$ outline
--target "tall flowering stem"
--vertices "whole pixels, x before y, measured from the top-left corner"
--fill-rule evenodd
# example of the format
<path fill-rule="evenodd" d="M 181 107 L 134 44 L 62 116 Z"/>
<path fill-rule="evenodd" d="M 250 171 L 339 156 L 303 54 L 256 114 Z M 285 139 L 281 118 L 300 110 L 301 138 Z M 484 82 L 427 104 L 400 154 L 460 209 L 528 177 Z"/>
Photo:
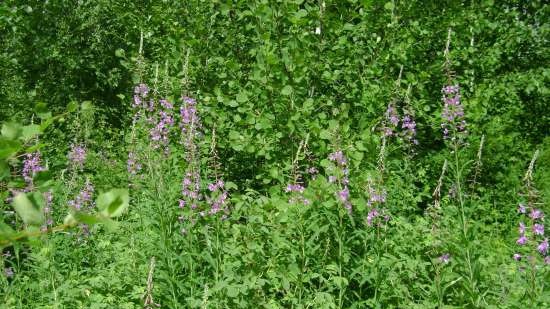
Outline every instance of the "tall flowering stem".
<path fill-rule="evenodd" d="M 199 130 L 201 126 L 200 118 L 197 111 L 197 101 L 193 98 L 185 96 L 182 99 L 182 104 L 180 108 L 180 127 L 182 139 L 182 143 L 184 147 L 186 172 L 182 182 L 182 197 L 179 201 L 179 209 L 190 208 L 190 218 L 195 210 L 199 207 L 199 203 L 202 198 L 200 191 L 200 156 L 198 144 L 198 140 L 200 136 Z M 179 217 L 181 223 L 186 219 L 183 215 Z M 181 231 L 183 235 L 187 232 L 183 227 Z M 191 223 L 194 224 L 194 219 L 191 217 Z M 199 213 L 205 216 L 205 212 Z"/>
<path fill-rule="evenodd" d="M 526 173 L 523 179 L 524 183 L 524 191 L 521 196 L 523 201 L 519 203 L 517 210 L 518 214 L 521 218 L 518 225 L 518 237 L 516 241 L 517 251 L 512 255 L 513 259 L 519 263 L 519 269 L 524 271 L 527 267 L 530 271 L 529 281 L 530 285 L 529 292 L 533 301 L 537 296 L 539 291 L 537 289 L 537 274 L 539 268 L 550 265 L 550 255 L 548 238 L 545 234 L 545 216 L 543 210 L 539 208 L 538 197 L 538 193 L 534 185 L 533 176 L 534 166 L 539 154 L 538 150 L 534 153 Z"/>

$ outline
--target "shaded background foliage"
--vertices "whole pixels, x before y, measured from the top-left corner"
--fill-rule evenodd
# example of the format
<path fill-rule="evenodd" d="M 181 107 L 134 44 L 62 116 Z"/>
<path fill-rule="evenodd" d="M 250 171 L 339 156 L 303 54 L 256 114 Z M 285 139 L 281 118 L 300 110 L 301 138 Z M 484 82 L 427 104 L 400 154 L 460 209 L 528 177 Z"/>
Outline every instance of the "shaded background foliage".
<path fill-rule="evenodd" d="M 121 131 L 127 124 L 128 94 L 137 78 L 133 60 L 138 51 L 140 32 L 144 33 L 144 57 L 151 63 L 168 64 L 169 71 L 179 73 L 185 53 L 190 50 L 189 88 L 203 103 L 208 114 L 204 121 L 211 127 L 216 122 L 221 137 L 222 159 L 228 162 L 228 172 L 242 176 L 257 188 L 267 183 L 284 180 L 277 173 L 269 171 L 296 149 L 298 140 L 310 132 L 314 134 L 313 149 L 326 153 L 327 146 L 319 136 L 331 119 L 339 123 L 344 135 L 356 137 L 369 134 L 391 98 L 399 71 L 403 65 L 402 87 L 411 86 L 411 103 L 418 117 L 420 142 L 419 157 L 429 160 L 442 146 L 438 122 L 440 87 L 444 80 L 442 55 L 448 27 L 453 29 L 452 50 L 453 66 L 464 89 L 471 131 L 490 136 L 489 140 L 498 140 L 493 147 L 510 148 L 517 151 L 540 144 L 550 130 L 548 91 L 548 23 L 549 7 L 540 1 L 425 2 L 326 1 L 324 9 L 318 1 L 187 1 L 180 3 L 165 1 L 4 1 L 1 5 L 2 53 L 0 58 L 2 117 L 18 115 L 22 118 L 30 115 L 35 102 L 46 102 L 54 110 L 64 108 L 68 102 L 90 100 L 100 108 L 110 127 Z M 508 153 L 503 157 L 495 157 L 491 164 L 508 160 Z M 488 153 L 504 153 L 489 147 Z"/>

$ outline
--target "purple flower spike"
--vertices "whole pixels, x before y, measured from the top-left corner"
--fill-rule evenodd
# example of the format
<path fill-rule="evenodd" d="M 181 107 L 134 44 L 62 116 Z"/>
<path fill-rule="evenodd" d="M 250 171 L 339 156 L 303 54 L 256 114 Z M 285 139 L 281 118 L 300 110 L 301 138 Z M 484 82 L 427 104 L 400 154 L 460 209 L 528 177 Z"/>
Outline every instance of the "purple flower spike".
<path fill-rule="evenodd" d="M 522 256 L 520 254 L 516 253 L 513 255 L 514 260 L 519 261 L 521 260 Z"/>
<path fill-rule="evenodd" d="M 71 149 L 68 155 L 69 160 L 71 164 L 72 165 L 81 169 L 83 168 L 84 163 L 86 159 L 87 152 L 85 147 L 82 145 L 71 144 Z"/>
<path fill-rule="evenodd" d="M 537 249 L 541 254 L 545 255 L 548 251 L 548 239 L 546 238 L 545 240 L 538 245 Z"/>
<path fill-rule="evenodd" d="M 525 245 L 527 242 L 527 237 L 525 235 L 521 235 L 523 236 L 519 236 L 521 237 L 515 242 L 520 245 Z"/>
<path fill-rule="evenodd" d="M 529 216 L 531 219 L 535 220 L 539 219 L 543 219 L 544 217 L 544 213 L 539 209 L 535 209 L 533 208 L 530 213 Z"/>
<path fill-rule="evenodd" d="M 544 234 L 544 225 L 538 223 L 533 225 L 533 232 L 535 235 L 539 235 L 543 236 Z"/>

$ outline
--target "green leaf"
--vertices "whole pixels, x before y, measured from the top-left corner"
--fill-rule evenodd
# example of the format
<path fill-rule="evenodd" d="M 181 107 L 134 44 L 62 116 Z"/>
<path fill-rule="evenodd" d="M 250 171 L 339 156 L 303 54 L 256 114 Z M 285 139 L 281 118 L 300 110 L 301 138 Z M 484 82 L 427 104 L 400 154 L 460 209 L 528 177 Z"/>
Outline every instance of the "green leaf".
<path fill-rule="evenodd" d="M 236 97 L 237 102 L 242 103 L 244 103 L 248 101 L 248 96 L 246 92 L 242 92 L 242 91 L 238 93 Z"/>
<path fill-rule="evenodd" d="M 71 101 L 67 106 L 67 112 L 71 112 L 71 113 L 76 111 L 78 108 L 78 103 L 75 101 Z"/>
<path fill-rule="evenodd" d="M 0 180 L 2 180 L 10 175 L 10 170 L 9 166 L 6 161 L 0 160 Z"/>
<path fill-rule="evenodd" d="M 393 2 L 389 2 L 385 3 L 384 7 L 385 9 L 390 11 L 394 9 L 394 5 Z"/>
<path fill-rule="evenodd" d="M 41 225 L 44 219 L 43 213 L 37 203 L 36 196 L 32 199 L 28 197 L 32 195 L 28 195 L 24 193 L 19 193 L 13 200 L 12 204 L 14 208 L 17 213 L 21 218 L 25 224 L 34 225 Z"/>
<path fill-rule="evenodd" d="M 4 138 L 13 140 L 18 138 L 21 133 L 22 129 L 20 124 L 13 122 L 3 123 L 1 130 L 1 133 Z"/>
<path fill-rule="evenodd" d="M 34 137 L 42 133 L 41 126 L 35 124 L 31 124 L 31 125 L 24 126 L 22 129 L 21 139 L 24 141 L 28 141 L 32 139 Z"/>
<path fill-rule="evenodd" d="M 0 240 L 11 237 L 15 232 L 11 227 L 4 222 L 5 221 L 0 220 Z"/>
<path fill-rule="evenodd" d="M 120 58 L 124 58 L 125 56 L 125 51 L 122 49 L 117 49 L 115 52 L 115 56 Z"/>
<path fill-rule="evenodd" d="M 77 224 L 78 222 L 73 215 L 74 214 L 69 213 L 64 219 L 64 224 L 69 226 L 73 226 Z"/>
<path fill-rule="evenodd" d="M 327 130 L 322 130 L 320 133 L 319 137 L 322 139 L 328 140 L 331 139 L 331 133 Z"/>
<path fill-rule="evenodd" d="M 281 91 L 281 95 L 282 94 L 286 96 L 289 96 L 292 92 L 293 90 L 291 86 L 290 85 L 286 85 L 286 87 L 285 85 Z"/>
<path fill-rule="evenodd" d="M 0 137 L 0 160 L 8 158 L 19 151 L 21 147 L 21 145 L 18 141 L 6 139 L 2 137 Z"/>
<path fill-rule="evenodd" d="M 127 189 L 113 189 L 109 191 L 101 194 L 100 194 L 96 200 L 96 203 L 101 214 L 105 216 L 110 218 L 115 217 L 121 215 L 124 211 L 129 205 L 129 194 Z"/>
<path fill-rule="evenodd" d="M 91 110 L 93 109 L 93 105 L 91 101 L 85 101 L 81 103 L 81 110 L 84 111 Z"/>
<path fill-rule="evenodd" d="M 90 225 L 94 225 L 95 224 L 100 223 L 103 221 L 102 219 L 87 213 L 81 212 L 77 212 L 73 214 L 72 215 L 76 221 Z"/>

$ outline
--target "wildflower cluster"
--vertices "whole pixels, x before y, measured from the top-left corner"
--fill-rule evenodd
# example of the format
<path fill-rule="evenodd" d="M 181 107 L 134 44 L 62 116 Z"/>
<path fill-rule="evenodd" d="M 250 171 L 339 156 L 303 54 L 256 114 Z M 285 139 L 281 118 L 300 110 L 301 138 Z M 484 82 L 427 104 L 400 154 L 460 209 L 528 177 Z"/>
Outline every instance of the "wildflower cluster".
<path fill-rule="evenodd" d="M 26 154 L 23 164 L 22 175 L 27 185 L 23 192 L 28 192 L 32 190 L 33 186 L 33 179 L 36 174 L 37 173 L 46 169 L 41 165 L 41 155 L 39 151 L 34 151 L 36 152 Z"/>
<path fill-rule="evenodd" d="M 459 136 L 467 133 L 466 128 L 466 122 L 464 116 L 464 109 L 460 101 L 459 84 L 455 85 L 447 85 L 442 88 L 443 97 L 442 99 L 444 103 L 442 114 L 442 121 L 441 126 L 443 130 L 444 139 L 452 138 L 453 140 Z"/>
<path fill-rule="evenodd" d="M 208 189 L 211 193 L 210 197 L 207 196 L 206 199 L 210 207 L 208 214 L 213 215 L 217 214 L 219 212 L 223 210 L 224 214 L 221 219 L 225 219 L 229 213 L 227 202 L 228 196 L 228 192 L 225 188 L 225 183 L 220 179 L 213 182 L 208 185 Z"/>
<path fill-rule="evenodd" d="M 385 115 L 386 123 L 384 129 L 384 135 L 387 136 L 391 136 L 395 135 L 398 127 L 399 121 L 399 116 L 395 107 L 392 103 L 389 103 Z"/>
<path fill-rule="evenodd" d="M 94 187 L 91 182 L 87 180 L 84 186 L 77 196 L 72 200 L 68 200 L 68 205 L 76 211 L 89 210 L 93 208 L 93 204 L 92 199 L 94 191 Z"/>
<path fill-rule="evenodd" d="M 80 144 L 72 144 L 68 156 L 69 161 L 71 166 L 75 167 L 76 168 L 81 169 L 83 168 L 87 153 L 87 151 L 84 145 Z"/>
<path fill-rule="evenodd" d="M 329 160 L 334 162 L 335 166 L 331 168 L 331 175 L 329 175 L 328 180 L 331 183 L 335 183 L 339 186 L 339 190 L 336 194 L 338 199 L 342 204 L 347 211 L 351 214 L 352 210 L 352 205 L 349 199 L 350 198 L 349 183 L 349 170 L 347 166 L 347 159 L 341 150 L 339 150 L 330 154 L 329 155 Z"/>
<path fill-rule="evenodd" d="M 310 204 L 310 200 L 304 197 L 303 194 L 306 188 L 302 185 L 297 183 L 295 184 L 288 184 L 286 188 L 285 187 L 285 192 L 288 193 L 292 194 L 292 195 L 288 202 L 291 204 L 300 203 L 304 205 L 308 205 Z"/>
<path fill-rule="evenodd" d="M 139 162 L 136 153 L 132 151 L 131 150 L 128 154 L 127 165 L 127 169 L 128 173 L 132 175 L 136 175 L 142 168 L 141 162 L 140 164 Z"/>
<path fill-rule="evenodd" d="M 179 202 L 179 207 L 183 209 L 186 204 L 190 206 L 191 210 L 195 210 L 198 206 L 198 204 L 202 197 L 200 193 L 199 155 L 199 151 L 197 143 L 198 133 L 198 128 L 200 128 L 200 119 L 197 112 L 195 99 L 187 97 L 183 97 L 180 109 L 180 127 L 182 135 L 182 142 L 184 146 L 186 165 L 187 170 L 184 178 L 182 181 L 182 198 Z"/>
<path fill-rule="evenodd" d="M 550 260 L 548 239 L 544 237 L 545 233 L 544 220 L 544 214 L 542 210 L 528 206 L 521 202 L 518 206 L 518 213 L 527 219 L 527 224 L 521 220 L 519 223 L 518 230 L 519 236 L 515 243 L 521 246 L 525 246 L 532 243 L 536 249 L 544 259 L 546 264 L 550 264 Z M 515 253 L 513 257 L 516 261 L 520 261 L 523 256 L 519 253 Z"/>
<path fill-rule="evenodd" d="M 149 89 L 147 85 L 142 83 L 135 87 L 134 90 L 133 102 L 132 107 L 136 109 L 143 108 L 148 108 L 150 107 L 147 102 L 148 95 L 149 93 Z M 153 104 L 155 103 L 150 103 Z"/>
<path fill-rule="evenodd" d="M 184 97 L 182 106 L 180 108 L 180 114 L 181 120 L 180 127 L 182 134 L 184 137 L 183 143 L 189 155 L 191 152 L 196 150 L 195 138 L 198 134 L 198 130 L 200 127 L 200 119 L 197 112 L 196 105 L 196 101 L 194 98 Z"/>
<path fill-rule="evenodd" d="M 200 177 L 197 171 L 193 172 L 187 172 L 182 182 L 182 188 L 181 193 L 183 198 L 179 200 L 179 208 L 182 209 L 187 205 L 190 205 L 190 208 L 194 210 L 198 207 L 198 203 L 201 199 L 200 188 Z"/>
<path fill-rule="evenodd" d="M 162 147 L 165 155 L 169 155 L 169 137 L 171 128 L 174 126 L 173 107 L 172 103 L 171 103 L 165 99 L 161 99 L 160 104 L 161 108 L 159 108 L 158 113 L 155 118 L 150 118 L 153 122 L 153 126 L 150 130 L 150 136 L 154 150 Z M 154 105 L 150 105 L 154 107 Z"/>
<path fill-rule="evenodd" d="M 187 219 L 193 225 L 196 221 L 195 216 L 199 215 L 200 217 L 213 216 L 223 211 L 222 220 L 228 217 L 229 211 L 228 201 L 229 195 L 223 180 L 218 177 L 216 172 L 215 180 L 207 185 L 208 193 L 201 193 L 200 157 L 199 141 L 201 134 L 199 130 L 201 127 L 201 123 L 197 108 L 197 103 L 195 99 L 186 96 L 182 98 L 182 104 L 180 108 L 180 127 L 182 138 L 181 142 L 184 147 L 186 172 L 182 184 L 182 197 L 179 201 L 179 208 L 184 209 L 188 204 L 187 216 L 178 216 L 181 224 Z M 214 161 L 216 158 L 215 147 L 214 143 L 215 137 L 213 136 L 212 154 Z M 206 200 L 207 208 L 200 205 L 203 199 Z M 186 229 L 181 229 L 182 234 L 186 233 Z M 215 170 L 217 170 L 216 164 Z"/>
<path fill-rule="evenodd" d="M 519 214 L 523 219 L 519 223 L 518 230 L 519 236 L 515 243 L 524 249 L 520 249 L 526 253 L 536 250 L 544 260 L 545 264 L 550 264 L 550 259 L 548 239 L 545 234 L 544 218 L 545 220 L 544 212 L 540 209 L 536 207 L 537 192 L 533 184 L 533 175 L 534 165 L 538 155 L 538 151 L 536 151 L 530 163 L 524 178 L 527 199 L 527 203 L 522 202 L 518 204 L 517 210 Z M 524 257 L 518 252 L 513 255 L 513 257 L 516 261 L 520 261 Z M 534 260 L 533 256 L 527 258 Z M 523 220 L 526 220 L 526 224 Z"/>
<path fill-rule="evenodd" d="M 367 204 L 369 208 L 366 220 L 368 226 L 373 226 L 377 219 L 382 219 L 378 220 L 378 224 L 389 221 L 390 218 L 386 210 L 383 206 L 386 202 L 387 192 L 383 189 L 379 188 L 375 186 L 372 180 L 369 180 L 367 188 L 368 194 L 368 199 Z"/>
<path fill-rule="evenodd" d="M 393 103 L 390 103 L 387 108 L 385 114 L 384 125 L 382 129 L 384 137 L 398 136 L 411 143 L 417 146 L 418 142 L 416 138 L 416 123 L 412 115 L 409 111 L 403 111 L 404 114 L 401 120 L 396 108 Z M 398 126 L 401 121 L 401 127 Z"/>

